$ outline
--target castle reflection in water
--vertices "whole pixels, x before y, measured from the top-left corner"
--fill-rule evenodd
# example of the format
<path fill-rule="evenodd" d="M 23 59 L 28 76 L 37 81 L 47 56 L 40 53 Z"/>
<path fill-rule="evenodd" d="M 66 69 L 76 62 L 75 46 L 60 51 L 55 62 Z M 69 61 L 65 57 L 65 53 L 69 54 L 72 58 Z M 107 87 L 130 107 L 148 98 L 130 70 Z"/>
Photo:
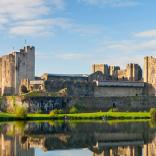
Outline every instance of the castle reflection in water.
<path fill-rule="evenodd" d="M 63 122 L 56 122 L 52 123 L 47 122 L 37 123 L 33 122 L 27 123 L 11 123 L 1 124 L 0 127 L 1 134 L 0 135 L 0 156 L 35 156 L 35 149 L 40 149 L 46 153 L 48 151 L 78 149 L 88 148 L 88 150 L 92 151 L 92 156 L 156 156 L 156 128 L 152 125 L 147 122 L 129 123 L 116 123 L 112 124 L 100 122 L 82 122 L 78 123 L 70 122 Z"/>
<path fill-rule="evenodd" d="M 22 139 L 21 141 L 21 136 L 17 135 L 13 137 L 6 136 L 3 134 L 1 134 L 0 144 L 1 146 L 0 151 L 0 155 L 3 156 L 35 156 L 35 154 L 34 149 L 29 147 L 29 144 L 23 144 L 21 143 Z"/>

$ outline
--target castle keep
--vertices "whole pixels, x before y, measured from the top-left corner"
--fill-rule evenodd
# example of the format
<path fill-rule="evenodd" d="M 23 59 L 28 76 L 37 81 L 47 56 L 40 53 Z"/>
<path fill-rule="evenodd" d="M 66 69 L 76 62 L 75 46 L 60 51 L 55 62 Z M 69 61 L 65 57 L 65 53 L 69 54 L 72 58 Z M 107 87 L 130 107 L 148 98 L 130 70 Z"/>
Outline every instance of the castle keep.
<path fill-rule="evenodd" d="M 35 48 L 33 47 L 28 46 L 21 49 L 20 48 L 20 52 L 13 52 L 0 58 L 0 91 L 1 95 L 12 95 L 19 94 L 21 82 L 23 79 L 34 80 L 35 76 Z"/>

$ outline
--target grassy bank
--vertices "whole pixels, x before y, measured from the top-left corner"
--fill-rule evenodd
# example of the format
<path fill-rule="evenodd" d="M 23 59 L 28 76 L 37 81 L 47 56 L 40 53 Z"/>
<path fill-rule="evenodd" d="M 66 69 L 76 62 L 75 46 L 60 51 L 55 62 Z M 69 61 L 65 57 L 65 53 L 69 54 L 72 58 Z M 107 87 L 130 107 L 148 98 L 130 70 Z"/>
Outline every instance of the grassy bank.
<path fill-rule="evenodd" d="M 28 114 L 25 116 L 20 116 L 15 114 L 3 113 L 1 111 L 0 115 L 0 119 L 1 121 L 10 120 L 36 120 L 53 119 L 72 119 L 76 120 L 83 119 L 104 119 L 108 120 L 113 119 L 146 119 L 150 119 L 150 113 L 148 112 L 101 112 L 89 113 L 85 113 L 67 114 Z"/>
<path fill-rule="evenodd" d="M 55 115 L 56 118 L 61 118 L 65 116 L 66 118 L 73 119 L 146 119 L 150 118 L 150 113 L 146 112 L 97 112 L 93 113 L 86 113 L 70 114 L 65 114 L 67 115 L 61 114 Z"/>

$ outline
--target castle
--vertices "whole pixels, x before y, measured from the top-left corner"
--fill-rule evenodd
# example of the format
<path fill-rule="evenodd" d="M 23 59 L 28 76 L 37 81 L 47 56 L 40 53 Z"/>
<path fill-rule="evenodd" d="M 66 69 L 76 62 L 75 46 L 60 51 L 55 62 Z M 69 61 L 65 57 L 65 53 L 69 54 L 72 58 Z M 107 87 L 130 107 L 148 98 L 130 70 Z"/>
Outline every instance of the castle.
<path fill-rule="evenodd" d="M 20 49 L 20 52 L 16 52 L 16 51 L 9 54 L 1 57 L 0 60 L 0 91 L 1 95 L 15 95 L 19 94 L 21 82 L 23 79 L 34 80 L 35 76 L 35 49 L 34 47 L 27 46 L 22 49 Z"/>
<path fill-rule="evenodd" d="M 18 52 L 15 51 L 7 55 L 0 57 L 0 95 L 16 95 L 20 94 L 23 86 L 29 91 L 39 90 L 45 92 L 57 92 L 60 90 L 68 88 L 69 96 L 96 96 L 100 97 L 107 96 L 125 96 L 148 95 L 156 96 L 156 58 L 153 58 L 152 56 L 144 58 L 144 77 L 142 77 L 142 71 L 141 67 L 137 64 L 131 63 L 126 65 L 126 69 L 122 69 L 118 66 L 110 66 L 106 64 L 92 64 L 92 74 L 88 75 L 84 74 L 45 74 L 39 78 L 35 77 L 35 47 L 31 46 L 26 46 Z"/>

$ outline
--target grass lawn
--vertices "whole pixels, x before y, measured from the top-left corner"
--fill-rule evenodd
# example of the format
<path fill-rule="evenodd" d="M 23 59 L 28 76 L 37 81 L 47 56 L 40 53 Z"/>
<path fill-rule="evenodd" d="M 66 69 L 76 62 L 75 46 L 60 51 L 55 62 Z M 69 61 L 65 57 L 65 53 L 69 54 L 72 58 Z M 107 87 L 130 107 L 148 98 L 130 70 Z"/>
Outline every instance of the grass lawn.
<path fill-rule="evenodd" d="M 86 113 L 70 114 L 59 114 L 55 116 L 59 118 L 60 117 L 66 116 L 68 118 L 78 118 L 82 119 L 80 118 L 85 119 L 83 118 L 89 119 L 87 118 L 91 119 L 89 118 L 97 119 L 95 118 L 99 119 L 98 118 L 115 119 L 115 118 L 118 119 L 131 119 L 146 118 L 150 118 L 150 113 L 146 112 L 97 112 L 93 113 Z"/>
<path fill-rule="evenodd" d="M 0 112 L 0 118 L 5 117 L 3 118 L 8 117 L 17 117 L 17 115 L 16 114 L 6 113 Z"/>
<path fill-rule="evenodd" d="M 15 115 L 17 114 L 6 113 L 0 112 L 0 120 L 4 120 L 3 121 L 6 119 L 11 120 L 11 119 L 16 120 L 20 119 L 21 120 L 32 120 L 53 119 L 65 119 L 63 118 L 72 119 L 109 119 L 107 120 L 112 119 L 149 119 L 150 117 L 150 113 L 148 112 L 101 112 L 89 113 L 85 113 L 67 114 L 57 114 L 53 115 L 47 114 L 26 114 L 28 115 L 24 117 L 20 116 Z"/>

